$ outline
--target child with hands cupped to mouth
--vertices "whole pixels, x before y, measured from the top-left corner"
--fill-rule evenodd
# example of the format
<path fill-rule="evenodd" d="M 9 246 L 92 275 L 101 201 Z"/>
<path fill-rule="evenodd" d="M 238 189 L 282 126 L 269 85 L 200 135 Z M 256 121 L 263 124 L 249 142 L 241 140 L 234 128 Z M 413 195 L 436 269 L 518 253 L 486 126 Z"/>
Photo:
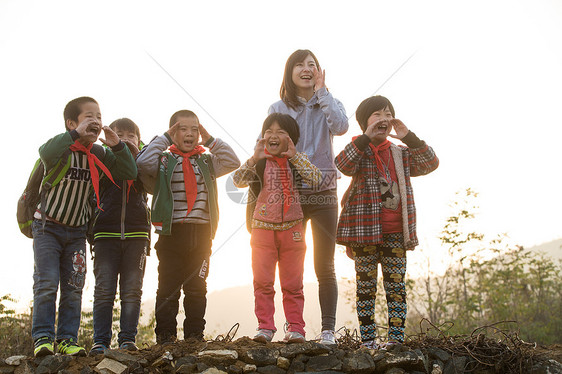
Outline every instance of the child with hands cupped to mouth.
<path fill-rule="evenodd" d="M 298 124 L 289 114 L 272 113 L 265 120 L 261 132 L 262 138 L 258 141 L 253 155 L 234 173 L 233 180 L 236 187 L 249 187 L 247 215 L 247 227 L 251 234 L 252 264 L 254 279 L 255 313 L 258 320 L 258 331 L 253 340 L 264 343 L 271 342 L 276 330 L 274 319 L 274 287 L 276 266 L 279 265 L 279 277 L 283 294 L 283 306 L 288 328 L 283 340 L 288 343 L 301 343 L 305 341 L 305 335 L 303 313 L 304 304 L 303 281 L 304 260 L 306 247 L 304 239 L 303 217 L 297 185 L 305 183 L 315 187 L 321 180 L 321 171 L 309 161 L 306 154 L 297 152 L 296 148 L 300 135 Z"/>
<path fill-rule="evenodd" d="M 432 148 L 410 131 L 403 122 L 395 118 L 395 111 L 390 101 L 382 96 L 374 96 L 362 101 L 356 112 L 356 117 L 364 134 L 355 137 L 336 158 L 336 166 L 344 174 L 352 177 L 351 184 L 342 199 L 342 209 L 338 225 L 336 242 L 347 247 L 347 253 L 355 262 L 357 285 L 357 309 L 363 346 L 374 349 L 404 342 L 404 328 L 407 312 L 405 283 L 406 263 L 406 250 L 412 250 L 417 244 L 415 207 L 410 177 L 428 174 L 438 167 L 439 162 Z M 378 264 L 381 264 L 388 309 L 388 336 L 386 342 L 377 342 L 377 327 L 374 320 Z M 406 145 L 396 146 L 388 140 L 388 136 L 399 140 Z"/>
<path fill-rule="evenodd" d="M 227 143 L 218 138 L 214 139 L 199 122 L 198 117 L 190 110 L 180 110 L 171 116 L 168 129 L 162 136 L 156 137 L 139 153 L 137 160 L 140 178 L 149 192 L 153 194 L 151 220 L 159 236 L 155 246 L 159 262 L 158 271 L 158 286 L 155 311 L 156 323 L 156 343 L 163 344 L 175 341 L 177 337 L 177 327 L 176 318 L 178 313 L 180 292 L 183 287 L 185 318 L 183 325 L 184 339 L 203 340 L 205 323 L 204 315 L 206 308 L 206 279 L 208 275 L 212 241 L 216 232 L 218 223 L 218 199 L 216 179 L 240 167 L 240 162 L 233 150 Z M 210 153 L 204 152 L 206 146 Z"/>

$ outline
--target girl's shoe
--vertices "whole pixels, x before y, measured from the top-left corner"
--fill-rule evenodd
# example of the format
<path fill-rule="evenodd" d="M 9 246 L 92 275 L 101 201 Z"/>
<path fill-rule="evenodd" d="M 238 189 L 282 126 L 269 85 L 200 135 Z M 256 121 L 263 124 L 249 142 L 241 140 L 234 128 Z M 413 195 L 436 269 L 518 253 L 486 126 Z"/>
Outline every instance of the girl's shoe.
<path fill-rule="evenodd" d="M 288 331 L 285 335 L 284 340 L 282 340 L 286 343 L 305 343 L 305 338 L 301 333 L 294 331 Z"/>
<path fill-rule="evenodd" d="M 271 342 L 274 335 L 275 331 L 267 329 L 259 329 L 257 333 L 254 337 L 253 340 L 257 342 L 264 343 Z"/>
<path fill-rule="evenodd" d="M 333 346 L 337 345 L 335 337 L 335 332 L 332 330 L 323 330 L 321 333 L 319 343 L 328 346 Z"/>

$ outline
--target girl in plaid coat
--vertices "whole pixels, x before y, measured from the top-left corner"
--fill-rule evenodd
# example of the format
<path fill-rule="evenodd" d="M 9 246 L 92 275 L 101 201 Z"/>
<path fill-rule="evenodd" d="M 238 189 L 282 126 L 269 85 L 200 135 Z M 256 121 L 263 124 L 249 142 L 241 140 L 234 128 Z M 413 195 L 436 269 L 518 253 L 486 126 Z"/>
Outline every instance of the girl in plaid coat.
<path fill-rule="evenodd" d="M 336 158 L 336 166 L 344 174 L 352 177 L 352 181 L 342 200 L 342 209 L 337 231 L 337 243 L 347 246 L 350 257 L 354 258 L 357 280 L 357 309 L 363 345 L 375 349 L 376 327 L 374 319 L 374 310 L 377 286 L 377 267 L 381 264 L 387 303 L 389 328 L 387 345 L 404 342 L 404 327 L 407 309 L 404 277 L 406 270 L 406 250 L 411 250 L 417 245 L 415 208 L 410 177 L 428 174 L 437 168 L 439 162 L 432 148 L 422 141 L 399 120 L 395 118 L 395 111 L 390 101 L 382 96 L 373 96 L 363 101 L 357 109 L 356 117 L 364 134 L 354 138 Z M 388 140 L 388 136 L 402 141 L 407 146 L 396 146 Z M 393 128 L 396 134 L 389 134 Z"/>

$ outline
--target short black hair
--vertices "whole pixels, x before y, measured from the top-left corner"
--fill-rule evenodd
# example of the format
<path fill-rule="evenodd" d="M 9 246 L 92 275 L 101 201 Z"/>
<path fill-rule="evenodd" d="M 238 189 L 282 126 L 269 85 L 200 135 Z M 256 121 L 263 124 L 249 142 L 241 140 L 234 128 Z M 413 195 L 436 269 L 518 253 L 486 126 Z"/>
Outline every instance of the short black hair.
<path fill-rule="evenodd" d="M 68 102 L 64 110 L 63 114 L 65 125 L 68 131 L 67 120 L 78 122 L 78 117 L 82 112 L 82 105 L 89 102 L 92 102 L 99 105 L 96 100 L 90 97 L 85 96 L 79 97 Z"/>
<path fill-rule="evenodd" d="M 265 131 L 271 127 L 276 121 L 281 128 L 287 132 L 292 141 L 296 145 L 300 137 L 300 130 L 298 124 L 294 118 L 287 114 L 279 113 L 272 113 L 264 121 L 261 133 L 263 138 Z"/>
<path fill-rule="evenodd" d="M 363 101 L 358 107 L 356 111 L 356 118 L 362 130 L 365 131 L 367 127 L 368 118 L 375 112 L 384 109 L 388 107 L 391 113 L 393 118 L 395 118 L 395 112 L 392 103 L 385 97 L 380 95 L 376 95 L 368 98 Z"/>
<path fill-rule="evenodd" d="M 180 110 L 176 112 L 171 116 L 169 126 L 170 128 L 177 122 L 179 117 L 195 117 L 199 123 L 199 120 L 197 116 L 194 112 L 193 112 L 189 110 Z"/>
<path fill-rule="evenodd" d="M 140 142 L 141 137 L 139 128 L 136 124 L 135 122 L 128 118 L 121 118 L 112 122 L 109 126 L 112 130 L 119 130 L 132 132 L 136 134 L 139 141 Z"/>

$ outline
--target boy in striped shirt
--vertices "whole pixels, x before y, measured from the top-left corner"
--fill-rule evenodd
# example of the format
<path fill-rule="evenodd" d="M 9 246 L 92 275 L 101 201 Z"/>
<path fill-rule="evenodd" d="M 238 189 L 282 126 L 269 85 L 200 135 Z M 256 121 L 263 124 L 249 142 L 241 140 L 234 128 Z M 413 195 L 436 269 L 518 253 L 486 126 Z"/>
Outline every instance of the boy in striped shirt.
<path fill-rule="evenodd" d="M 60 162 L 68 163 L 68 170 L 63 179 L 48 191 L 44 200 L 40 202 L 32 225 L 34 257 L 34 293 L 32 325 L 32 334 L 35 344 L 34 354 L 38 357 L 54 354 L 54 344 L 56 340 L 58 353 L 83 356 L 87 353 L 77 342 L 77 336 L 80 323 L 82 290 L 84 285 L 86 270 L 86 231 L 91 212 L 89 202 L 91 187 L 98 194 L 100 170 L 110 178 L 135 179 L 137 175 L 135 162 L 129 150 L 110 127 L 102 127 L 101 115 L 98 103 L 90 97 L 80 97 L 69 102 L 64 109 L 65 132 L 54 137 L 40 147 L 39 152 L 47 173 Z M 55 333 L 55 318 L 57 291 L 60 285 L 60 296 L 58 314 L 58 325 Z M 99 140 L 109 147 L 106 151 L 101 146 L 93 144 L 98 138 L 103 129 L 105 138 Z"/>
<path fill-rule="evenodd" d="M 172 115 L 168 131 L 159 137 L 155 137 L 141 152 L 137 158 L 140 178 L 148 192 L 153 194 L 151 219 L 159 238 L 155 246 L 159 261 L 158 272 L 158 285 L 155 314 L 157 343 L 162 344 L 175 341 L 177 337 L 177 326 L 176 319 L 179 307 L 180 289 L 184 290 L 184 339 L 202 340 L 205 323 L 204 316 L 206 308 L 206 280 L 208 273 L 212 241 L 216 231 L 218 220 L 218 202 L 216 178 L 235 170 L 240 166 L 240 161 L 230 146 L 223 141 L 212 137 L 199 122 L 197 117 L 192 111 L 182 110 Z M 202 145 L 209 148 L 210 154 L 206 153 Z"/>

